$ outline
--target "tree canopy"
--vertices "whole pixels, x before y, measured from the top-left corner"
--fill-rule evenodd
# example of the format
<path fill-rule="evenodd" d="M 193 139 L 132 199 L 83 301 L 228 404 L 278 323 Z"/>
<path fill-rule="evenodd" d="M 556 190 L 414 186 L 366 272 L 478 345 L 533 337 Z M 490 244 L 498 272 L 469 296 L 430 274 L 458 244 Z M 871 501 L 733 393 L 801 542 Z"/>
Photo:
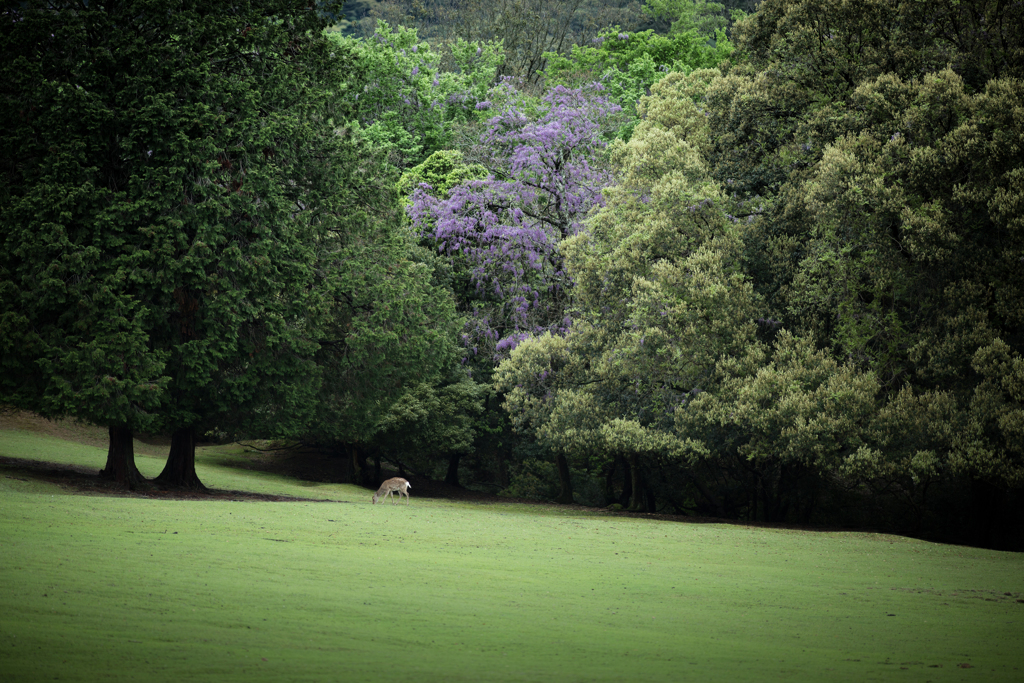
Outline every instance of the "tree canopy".
<path fill-rule="evenodd" d="M 1024 10 L 1019 2 L 884 0 L 647 1 L 642 8 L 621 2 L 372 3 L 380 15 L 401 19 L 328 26 L 340 6 L 271 0 L 208 8 L 189 1 L 139 0 L 127 3 L 21 3 L 4 10 L 0 75 L 0 386 L 3 402 L 50 415 L 72 415 L 110 428 L 109 472 L 129 485 L 138 478 L 129 453 L 133 430 L 175 434 L 164 481 L 199 486 L 190 464 L 197 434 L 286 438 L 344 453 L 349 479 L 371 485 L 386 465 L 416 473 L 496 491 L 641 510 L 771 521 L 871 526 L 1006 547 L 1024 544 L 1024 307 L 1022 213 L 1024 205 Z"/>
<path fill-rule="evenodd" d="M 193 465 L 195 433 L 213 429 L 288 436 L 308 432 L 318 396 L 352 392 L 351 381 L 376 384 L 375 396 L 394 394 L 414 356 L 427 364 L 412 371 L 420 376 L 445 360 L 434 314 L 421 321 L 395 315 L 416 291 L 430 288 L 430 274 L 410 258 L 411 245 L 398 228 L 398 207 L 377 157 L 344 129 L 346 107 L 337 86 L 358 68 L 353 55 L 322 38 L 323 9 L 301 3 L 266 1 L 227 6 L 157 2 L 48 6 L 26 3 L 8 13 L 3 44 L 5 71 L 3 154 L 3 332 L 6 400 L 51 415 L 70 415 L 120 429 L 158 429 L 175 434 L 163 480 L 198 487 Z M 366 378 L 369 347 L 390 352 L 389 382 Z"/>

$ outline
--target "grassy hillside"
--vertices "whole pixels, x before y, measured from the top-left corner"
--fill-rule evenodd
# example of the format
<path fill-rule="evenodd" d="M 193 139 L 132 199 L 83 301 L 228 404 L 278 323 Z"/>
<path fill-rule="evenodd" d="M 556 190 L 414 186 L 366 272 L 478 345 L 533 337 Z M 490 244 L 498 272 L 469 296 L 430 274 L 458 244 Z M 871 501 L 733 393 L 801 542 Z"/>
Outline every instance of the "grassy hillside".
<path fill-rule="evenodd" d="M 76 494 L 41 479 L 10 459 L 0 466 L 0 664 L 3 681 L 75 680 L 216 681 L 720 681 L 809 680 L 1020 681 L 1024 676 L 1024 556 L 871 534 L 810 532 L 644 520 L 545 506 L 460 503 L 417 497 L 414 480 L 411 505 L 370 505 L 368 491 L 347 485 L 313 484 L 238 468 L 238 452 L 207 447 L 199 452 L 201 478 L 211 487 L 319 499 L 324 501 L 178 500 Z M 0 457 L 39 459 L 98 469 L 104 462 L 104 447 L 68 441 L 69 435 L 0 429 Z M 152 477 L 162 466 L 162 450 L 140 444 L 140 470 Z"/>

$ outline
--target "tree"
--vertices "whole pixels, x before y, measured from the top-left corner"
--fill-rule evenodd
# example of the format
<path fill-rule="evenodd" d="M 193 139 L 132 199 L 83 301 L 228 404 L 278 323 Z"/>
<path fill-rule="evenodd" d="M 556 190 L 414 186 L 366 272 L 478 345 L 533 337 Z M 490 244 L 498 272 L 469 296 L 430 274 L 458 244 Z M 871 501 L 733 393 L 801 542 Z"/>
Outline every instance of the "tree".
<path fill-rule="evenodd" d="M 795 279 L 791 305 L 804 319 L 821 321 L 813 329 L 840 353 L 875 371 L 893 394 L 909 384 L 919 396 L 949 393 L 958 402 L 957 418 L 963 429 L 936 454 L 951 474 L 980 478 L 1003 487 L 1019 487 L 1024 460 L 1012 418 L 1000 417 L 1016 400 L 992 383 L 1014 375 L 1014 364 L 1021 354 L 1018 330 L 1023 319 L 1019 302 L 1024 295 L 1015 272 L 1024 243 L 1015 207 L 1021 202 L 1020 176 L 1024 157 L 1003 142 L 1022 128 L 1009 114 L 1024 88 L 1020 79 L 992 80 L 982 93 L 970 94 L 961 78 L 948 69 L 909 83 L 889 74 L 863 84 L 852 101 L 862 111 L 856 129 L 828 147 L 798 196 L 816 229 Z M 912 452 L 890 448 L 885 457 L 911 460 Z"/>
<path fill-rule="evenodd" d="M 747 484 L 732 493 L 734 500 L 739 493 L 748 499 L 734 501 L 747 507 L 748 518 L 775 521 L 797 518 L 807 522 L 822 502 L 822 481 L 848 468 L 849 463 L 873 455 L 871 427 L 877 411 L 878 382 L 873 373 L 859 371 L 853 363 L 840 364 L 825 351 L 815 349 L 811 338 L 798 338 L 782 329 L 772 345 L 751 344 L 744 355 L 720 359 L 716 370 L 721 382 L 711 391 L 701 393 L 675 415 L 678 430 L 702 441 L 707 447 L 705 458 L 724 470 L 745 471 Z"/>
<path fill-rule="evenodd" d="M 488 178 L 464 181 L 440 196 L 429 186 L 423 184 L 413 192 L 408 212 L 417 231 L 452 261 L 470 286 L 459 291 L 460 302 L 470 316 L 462 342 L 473 354 L 488 360 L 505 354 L 529 333 L 566 327 L 565 307 L 571 282 L 565 276 L 559 244 L 580 229 L 584 215 L 601 202 L 600 190 L 610 178 L 599 157 L 605 145 L 601 124 L 619 108 L 607 101 L 598 90 L 556 88 L 534 106 L 507 82 L 492 91 L 492 100 L 485 103 L 497 112 L 488 122 L 480 143 L 469 151 L 469 157 L 489 172 Z"/>
<path fill-rule="evenodd" d="M 412 189 L 407 208 L 412 222 L 424 245 L 437 253 L 441 267 L 434 272 L 452 290 L 467 321 L 460 337 L 466 355 L 462 361 L 477 382 L 489 383 L 496 359 L 505 356 L 528 332 L 566 324 L 565 304 L 571 286 L 561 271 L 560 241 L 577 230 L 583 217 L 597 201 L 607 174 L 601 154 L 605 146 L 605 117 L 618 111 L 598 90 L 558 88 L 537 102 L 506 82 L 492 90 L 488 99 L 479 105 L 484 112 L 497 112 L 481 128 L 470 128 L 466 138 L 477 137 L 461 151 L 440 151 L 404 175 L 399 185 L 405 193 Z M 476 432 L 487 437 L 488 451 L 501 464 L 514 437 L 495 425 L 507 424 L 499 413 L 499 400 L 486 400 L 487 412 L 476 421 Z M 457 462 L 453 454 L 446 479 L 457 481 Z"/>
<path fill-rule="evenodd" d="M 625 114 L 617 135 L 626 141 L 639 121 L 637 109 L 641 98 L 649 94 L 653 85 L 671 71 L 691 72 L 695 69 L 716 67 L 733 53 L 733 47 L 722 30 L 713 45 L 694 28 L 667 36 L 660 35 L 651 30 L 635 33 L 624 32 L 614 27 L 600 32 L 591 45 L 574 45 L 569 55 L 549 54 L 545 78 L 549 85 L 563 84 L 569 86 L 596 81 L 602 84 L 610 100 L 621 106 Z"/>
<path fill-rule="evenodd" d="M 458 471 L 462 457 L 472 452 L 478 429 L 477 421 L 483 409 L 485 386 L 474 382 L 460 372 L 448 382 L 439 384 L 423 383 L 411 388 L 395 401 L 381 418 L 372 444 L 384 458 L 396 464 L 402 472 L 405 468 L 429 476 L 433 475 L 435 463 L 442 462 L 446 465 L 443 476 L 446 483 L 455 486 L 460 486 Z"/>
<path fill-rule="evenodd" d="M 222 6 L 157 2 L 50 6 L 27 3 L 7 12 L 3 38 L 6 90 L 3 94 L 3 254 L 5 395 L 18 405 L 111 425 L 113 469 L 133 476 L 122 430 L 145 428 L 172 432 L 172 446 L 161 482 L 201 488 L 194 467 L 195 438 L 206 429 L 293 434 L 309 429 L 312 402 L 322 387 L 324 345 L 348 350 L 353 329 L 379 322 L 380 311 L 407 294 L 387 285 L 430 282 L 424 266 L 391 258 L 409 252 L 396 227 L 380 228 L 373 211 L 399 216 L 393 193 L 379 191 L 377 164 L 342 127 L 346 102 L 335 89 L 353 65 L 352 57 L 321 37 L 325 10 L 297 2 L 269 1 Z M 358 277 L 390 269 L 401 274 L 372 291 L 388 300 L 353 297 Z M 421 335 L 412 334 L 420 358 L 431 356 Z M 391 330 L 400 347 L 410 337 Z M 344 317 L 354 309 L 374 315 Z"/>
<path fill-rule="evenodd" d="M 495 384 L 507 394 L 506 405 L 518 427 L 533 429 L 542 441 L 579 459 L 602 454 L 604 467 L 623 457 L 631 466 L 631 509 L 652 508 L 653 493 L 645 488 L 645 469 L 664 459 L 676 463 L 704 449 L 686 433 L 676 431 L 674 417 L 695 395 L 714 388 L 716 363 L 723 357 L 740 353 L 753 341 L 757 300 L 736 264 L 741 250 L 741 227 L 728 220 L 724 192 L 709 179 L 699 152 L 702 129 L 684 124 L 697 109 L 691 99 L 674 97 L 673 87 L 682 74 L 658 82 L 654 97 L 642 103 L 643 120 L 628 143 L 617 143 L 611 152 L 621 183 L 605 190 L 606 204 L 565 246 L 568 273 L 575 284 L 572 325 L 562 339 L 545 335 L 524 341 L 498 369 Z"/>
<path fill-rule="evenodd" d="M 706 152 L 712 174 L 730 188 L 737 203 L 761 208 L 748 235 L 747 269 L 769 306 L 766 317 L 831 354 L 839 374 L 851 363 L 861 379 L 873 374 L 880 386 L 876 414 L 862 415 L 855 438 L 864 442 L 831 475 L 837 490 L 857 491 L 864 506 L 892 507 L 884 524 L 908 525 L 901 529 L 967 536 L 988 544 L 1012 527 L 1013 496 L 1020 496 L 1020 452 L 1016 447 L 1016 400 L 1002 377 L 1012 377 L 1019 354 L 1019 288 L 1010 273 L 1021 241 L 1015 220 L 1021 159 L 1012 140 L 1021 126 L 1011 116 L 1021 86 L 1019 66 L 1021 7 L 1007 3 L 848 2 L 843 0 L 810 0 L 796 3 L 764 2 L 759 12 L 739 25 L 738 47 L 751 61 L 723 72 L 691 75 L 712 141 Z M 967 531 L 962 520 L 971 518 L 975 528 Z"/>
<path fill-rule="evenodd" d="M 491 42 L 502 45 L 504 56 L 498 76 L 517 78 L 529 83 L 536 82 L 545 64 L 545 52 L 566 52 L 574 42 L 586 42 L 597 27 L 591 22 L 581 21 L 583 0 L 498 0 L 487 2 L 480 0 L 425 0 L 414 4 L 413 13 L 397 12 L 395 18 L 408 25 L 413 21 L 430 32 L 433 43 L 443 46 L 456 46 L 460 40 L 470 43 Z"/>
<path fill-rule="evenodd" d="M 457 363 L 457 334 L 462 322 L 449 291 L 434 280 L 433 254 L 413 244 L 413 236 L 401 222 L 401 208 L 391 192 L 386 215 L 363 217 L 365 230 L 347 230 L 337 235 L 324 259 L 325 285 L 329 297 L 319 328 L 319 349 L 315 358 L 324 380 L 310 403 L 311 418 L 294 435 L 306 443 L 333 449 L 344 449 L 349 456 L 346 467 L 352 481 L 375 487 L 365 463 L 366 449 L 380 428 L 391 404 L 422 384 L 432 385 L 450 374 Z M 363 189 L 372 195 L 381 187 L 394 187 L 394 176 L 385 175 L 385 181 L 362 178 Z M 371 150 L 363 147 L 364 159 L 373 155 Z"/>
<path fill-rule="evenodd" d="M 442 55 L 418 37 L 416 30 L 400 27 L 393 30 L 386 22 L 380 21 L 374 34 L 366 39 L 353 39 L 334 34 L 329 37 L 342 50 L 352 53 L 360 67 L 345 75 L 342 83 L 347 101 L 352 102 L 352 110 L 348 117 L 375 149 L 383 154 L 391 166 L 403 170 L 420 163 L 435 152 L 451 146 L 455 124 L 477 119 L 476 103 L 485 99 L 503 59 L 501 44 L 491 42 L 469 42 L 459 39 L 451 45 L 452 69 L 441 68 Z"/>
<path fill-rule="evenodd" d="M 655 18 L 671 21 L 670 33 L 675 34 L 695 32 L 707 38 L 715 38 L 726 27 L 729 18 L 724 4 L 705 0 L 646 0 L 643 12 Z"/>

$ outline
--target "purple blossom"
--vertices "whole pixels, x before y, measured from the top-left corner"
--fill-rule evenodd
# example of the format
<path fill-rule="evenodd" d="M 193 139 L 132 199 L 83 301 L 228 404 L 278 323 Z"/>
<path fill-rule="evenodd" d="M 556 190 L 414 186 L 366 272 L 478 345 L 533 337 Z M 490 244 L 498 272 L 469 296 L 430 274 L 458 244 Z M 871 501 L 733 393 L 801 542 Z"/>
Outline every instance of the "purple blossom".
<path fill-rule="evenodd" d="M 411 71 L 411 76 L 416 76 L 419 72 L 419 67 L 415 65 Z"/>
<path fill-rule="evenodd" d="M 571 283 L 566 280 L 559 249 L 561 241 L 582 229 L 584 216 L 594 207 L 602 204 L 601 190 L 612 182 L 609 170 L 596 163 L 605 145 L 599 124 L 620 108 L 606 99 L 598 86 L 575 89 L 556 87 L 545 98 L 535 119 L 518 107 L 511 86 L 504 83 L 506 102 L 487 123 L 478 152 L 493 175 L 456 186 L 443 198 L 422 187 L 415 189 L 407 212 L 422 236 L 432 241 L 441 253 L 468 265 L 479 300 L 474 303 L 483 314 L 469 319 L 465 344 L 491 348 L 498 358 L 506 355 L 531 333 L 549 331 L 565 334 L 570 324 L 565 308 Z M 488 100 L 477 104 L 478 110 L 495 106 Z"/>

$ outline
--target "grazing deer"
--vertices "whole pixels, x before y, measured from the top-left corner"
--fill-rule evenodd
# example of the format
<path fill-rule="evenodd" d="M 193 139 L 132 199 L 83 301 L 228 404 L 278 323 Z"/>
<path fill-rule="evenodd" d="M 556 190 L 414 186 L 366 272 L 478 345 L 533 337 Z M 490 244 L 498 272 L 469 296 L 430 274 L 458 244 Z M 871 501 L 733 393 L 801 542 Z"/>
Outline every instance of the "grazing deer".
<path fill-rule="evenodd" d="M 386 496 L 392 497 L 392 503 L 396 504 L 393 495 L 397 491 L 400 495 L 405 495 L 409 505 L 409 497 L 408 490 L 412 486 L 405 478 L 396 477 L 384 481 L 372 498 L 372 504 L 374 504 L 380 499 Z"/>

